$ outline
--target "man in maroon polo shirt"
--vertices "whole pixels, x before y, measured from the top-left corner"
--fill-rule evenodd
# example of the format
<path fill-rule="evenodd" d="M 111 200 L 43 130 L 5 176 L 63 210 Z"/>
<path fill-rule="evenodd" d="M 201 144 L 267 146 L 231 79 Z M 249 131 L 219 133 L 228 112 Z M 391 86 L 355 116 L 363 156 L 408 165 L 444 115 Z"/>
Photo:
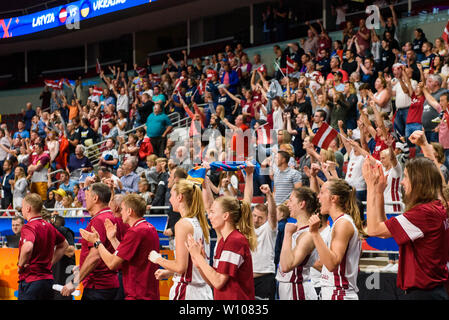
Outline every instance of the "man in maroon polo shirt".
<path fill-rule="evenodd" d="M 130 194 L 123 197 L 121 204 L 121 211 L 123 222 L 130 226 L 121 242 L 116 239 L 117 226 L 110 221 L 105 222 L 108 238 L 116 250 L 113 255 L 106 248 L 96 230 L 92 229 L 92 233 L 86 230 L 80 229 L 80 232 L 84 240 L 94 243 L 94 247 L 98 249 L 99 255 L 104 262 L 111 270 L 115 270 L 121 267 L 123 274 L 123 282 L 126 300 L 160 300 L 159 287 L 159 283 L 156 279 L 154 273 L 158 269 L 158 265 L 148 262 L 147 258 L 152 250 L 159 251 L 159 240 L 157 232 L 154 226 L 147 222 L 143 217 L 146 211 L 146 202 L 141 196 L 134 194 Z"/>
<path fill-rule="evenodd" d="M 27 222 L 22 228 L 19 246 L 18 271 L 19 275 L 19 281 L 18 300 L 48 300 L 53 299 L 53 293 L 52 286 L 53 284 L 52 265 L 60 260 L 64 254 L 68 244 L 64 236 L 55 228 L 49 223 L 42 219 L 41 212 L 43 205 L 42 199 L 38 194 L 30 193 L 23 199 L 22 208 L 22 213 Z"/>
<path fill-rule="evenodd" d="M 82 239 L 81 243 L 80 264 L 79 273 L 76 274 L 74 280 L 65 285 L 60 293 L 64 296 L 68 296 L 75 290 L 79 282 L 82 281 L 84 289 L 83 293 L 82 300 L 112 300 L 116 297 L 119 286 L 119 282 L 117 272 L 109 269 L 101 259 L 98 252 L 92 244 Z M 103 183 L 93 183 L 86 192 L 86 208 L 92 217 L 86 229 L 88 231 L 95 229 L 104 245 L 107 250 L 112 253 L 114 249 L 111 243 L 107 238 L 104 224 L 107 219 L 116 223 L 115 218 L 108 205 L 111 197 L 111 192 L 109 187 Z"/>

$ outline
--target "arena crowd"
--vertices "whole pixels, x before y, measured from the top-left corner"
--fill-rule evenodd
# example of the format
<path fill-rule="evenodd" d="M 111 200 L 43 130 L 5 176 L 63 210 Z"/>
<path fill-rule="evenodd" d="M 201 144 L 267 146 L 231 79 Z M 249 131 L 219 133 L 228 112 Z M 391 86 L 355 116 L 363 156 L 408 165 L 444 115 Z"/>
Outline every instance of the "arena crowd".
<path fill-rule="evenodd" d="M 442 38 L 428 39 L 420 28 L 408 39 L 399 39 L 399 26 L 394 7 L 390 5 L 388 18 L 381 18 L 383 33 L 368 28 L 362 18 L 356 28 L 350 21 L 345 25 L 342 39 L 331 39 L 321 22 L 309 23 L 307 36 L 284 47 L 274 44 L 275 61 L 263 61 L 260 55 L 248 56 L 242 44 L 228 45 L 222 51 L 207 57 L 189 57 L 184 50 L 182 61 L 175 61 L 169 53 L 159 74 L 154 72 L 149 58 L 143 66 L 110 65 L 99 73 L 103 85 L 89 87 L 89 95 L 83 94 L 82 79 L 78 79 L 71 97 L 46 87 L 41 95 L 42 105 L 35 108 L 29 102 L 13 133 L 3 124 L 0 130 L 1 203 L 5 215 L 21 214 L 28 222 L 21 238 L 30 237 L 30 229 L 42 208 L 49 209 L 48 220 L 54 222 L 57 217 L 92 216 L 91 222 L 82 235 L 81 262 L 75 280 L 84 282 L 84 299 L 159 299 L 158 280 L 174 276 L 170 299 L 357 299 L 357 278 L 362 239 L 370 236 L 393 237 L 400 247 L 399 255 L 391 254 L 384 271 L 398 272 L 398 285 L 410 299 L 447 298 L 448 256 L 447 183 L 449 179 L 449 118 L 448 107 L 449 46 Z M 176 260 L 161 258 L 156 230 L 143 219 L 144 214 L 168 214 L 169 222 L 164 234 L 170 237 Z M 33 298 L 29 285 L 36 281 L 36 273 L 20 255 L 22 297 Z M 49 236 L 57 248 L 53 259 L 58 260 L 71 244 L 59 234 Z M 181 132 L 171 116 L 190 117 L 191 123 Z M 61 297 L 69 297 L 78 284 L 72 282 L 63 286 Z M 211 235 L 218 237 L 215 250 L 209 253 Z M 148 287 L 142 288 L 135 281 L 136 277 Z M 385 213 L 398 215 L 387 219 Z M 286 222 L 291 216 L 297 223 Z M 197 176 L 202 169 L 207 174 Z"/>

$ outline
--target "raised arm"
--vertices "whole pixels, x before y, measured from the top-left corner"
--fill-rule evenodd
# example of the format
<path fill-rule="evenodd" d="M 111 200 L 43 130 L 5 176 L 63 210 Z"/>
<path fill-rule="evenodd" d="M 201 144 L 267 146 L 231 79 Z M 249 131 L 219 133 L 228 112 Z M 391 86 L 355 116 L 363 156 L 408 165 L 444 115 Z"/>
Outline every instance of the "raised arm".
<path fill-rule="evenodd" d="M 261 192 L 265 194 L 267 200 L 268 212 L 268 220 L 272 230 L 276 230 L 277 226 L 276 205 L 273 195 L 268 184 L 265 184 L 261 186 L 260 187 Z"/>

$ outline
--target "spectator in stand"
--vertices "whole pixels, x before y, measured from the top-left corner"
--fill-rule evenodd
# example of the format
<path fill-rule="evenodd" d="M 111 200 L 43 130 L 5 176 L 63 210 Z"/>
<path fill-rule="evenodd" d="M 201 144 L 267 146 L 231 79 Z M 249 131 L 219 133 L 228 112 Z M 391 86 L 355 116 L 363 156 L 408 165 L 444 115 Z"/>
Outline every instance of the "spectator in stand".
<path fill-rule="evenodd" d="M 289 8 L 285 2 L 287 2 L 283 0 L 279 0 L 279 4 L 278 6 L 274 8 L 274 16 L 276 35 L 276 41 L 284 41 L 284 40 L 288 39 L 289 23 Z"/>
<path fill-rule="evenodd" d="M 311 25 L 309 21 L 304 22 L 309 28 L 307 31 L 307 38 L 302 46 L 303 49 L 306 54 L 311 54 L 315 55 L 317 52 L 318 48 L 318 44 L 319 38 L 316 29 L 314 29 Z"/>
<path fill-rule="evenodd" d="M 26 174 L 24 169 L 22 167 L 18 166 L 14 169 L 14 179 L 11 183 L 12 192 L 13 198 L 13 207 L 14 209 L 19 211 L 22 207 L 22 201 L 28 192 L 28 182 L 26 178 Z"/>
<path fill-rule="evenodd" d="M 73 181 L 75 180 L 70 179 L 70 175 L 68 172 L 64 171 L 60 173 L 60 175 L 59 188 L 63 189 L 66 193 L 74 195 L 74 187 L 77 182 Z"/>
<path fill-rule="evenodd" d="M 10 160 L 5 160 L 3 163 L 3 174 L 0 178 L 1 184 L 1 205 L 2 209 L 7 209 L 13 202 L 12 185 L 14 182 L 14 172 L 12 164 Z"/>
<path fill-rule="evenodd" d="M 20 139 L 24 138 L 22 139 L 30 138 L 30 134 L 28 130 L 25 129 L 25 122 L 21 120 L 20 119 L 17 123 L 17 126 L 18 130 L 14 133 L 13 138 L 14 139 L 18 138 Z"/>
<path fill-rule="evenodd" d="M 153 113 L 149 115 L 146 121 L 146 126 L 147 136 L 150 138 L 154 153 L 159 156 L 163 156 L 163 153 L 167 143 L 167 134 L 171 131 L 173 127 L 171 121 L 167 115 L 162 112 L 162 106 L 157 103 L 154 107 Z"/>
<path fill-rule="evenodd" d="M 25 124 L 25 130 L 30 131 L 31 127 L 32 118 L 36 115 L 36 111 L 32 108 L 32 104 L 33 103 L 29 102 L 26 104 L 26 108 L 23 120 L 24 120 Z"/>
<path fill-rule="evenodd" d="M 27 179 L 31 179 L 31 183 L 30 188 L 31 193 L 37 193 L 41 198 L 44 202 L 47 198 L 48 182 L 48 176 L 50 165 L 50 158 L 48 154 L 44 152 L 45 145 L 42 143 L 40 143 L 35 146 L 36 155 L 33 159 L 32 164 L 28 168 L 27 172 L 28 174 Z"/>
<path fill-rule="evenodd" d="M 434 60 L 436 56 L 433 52 L 433 44 L 430 42 L 424 42 L 422 45 L 422 53 L 423 55 L 419 61 L 423 69 L 423 70 L 430 69 L 433 65 L 433 60 Z"/>
<path fill-rule="evenodd" d="M 369 51 L 370 45 L 370 35 L 371 33 L 369 29 L 368 30 L 365 23 L 365 19 L 360 19 L 359 24 L 359 29 L 355 35 L 355 40 L 359 47 L 358 53 L 363 56 L 366 56 L 368 51 Z"/>
<path fill-rule="evenodd" d="M 428 102 L 427 98 L 424 104 L 422 116 L 422 125 L 426 136 L 427 142 L 439 142 L 438 133 L 435 129 L 439 123 L 431 121 L 440 116 L 441 109 L 437 109 Z M 446 91 L 446 89 L 442 88 L 442 80 L 441 76 L 432 74 L 427 77 L 425 90 L 423 86 L 423 93 L 427 89 L 428 93 L 438 102 L 440 98 Z M 420 67 L 421 71 L 423 69 Z"/>
<path fill-rule="evenodd" d="M 70 173 L 72 173 L 76 170 L 79 170 L 84 173 L 91 171 L 93 168 L 93 166 L 87 156 L 85 156 L 85 149 L 86 148 L 81 145 L 77 145 L 74 153 L 70 155 L 66 170 Z"/>
<path fill-rule="evenodd" d="M 417 61 L 420 62 L 423 60 L 424 56 L 422 49 L 424 43 L 428 41 L 422 29 L 418 28 L 414 30 L 414 39 L 412 43 L 413 47 L 413 51 L 415 52 Z"/>
<path fill-rule="evenodd" d="M 124 174 L 120 179 L 123 185 L 122 192 L 127 193 L 137 193 L 138 191 L 138 185 L 140 177 L 135 173 L 135 169 L 137 168 L 137 158 L 135 157 L 130 157 L 123 163 L 122 167 L 124 171 Z"/>
<path fill-rule="evenodd" d="M 224 66 L 224 70 L 223 75 L 222 75 L 220 80 L 221 84 L 225 85 L 229 92 L 236 94 L 237 90 L 237 86 L 238 86 L 240 81 L 239 80 L 238 73 L 234 70 L 232 69 L 230 63 L 225 61 Z"/>

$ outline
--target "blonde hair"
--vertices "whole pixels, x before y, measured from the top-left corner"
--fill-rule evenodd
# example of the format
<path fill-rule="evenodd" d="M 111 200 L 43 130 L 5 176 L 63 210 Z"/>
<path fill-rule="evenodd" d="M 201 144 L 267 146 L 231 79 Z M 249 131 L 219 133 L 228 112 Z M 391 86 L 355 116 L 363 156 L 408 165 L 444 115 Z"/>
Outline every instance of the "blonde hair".
<path fill-rule="evenodd" d="M 252 214 L 250 206 L 246 201 L 239 200 L 234 197 L 228 196 L 224 196 L 216 199 L 224 212 L 229 212 L 232 222 L 236 229 L 240 231 L 248 240 L 251 251 L 256 250 L 257 246 L 257 235 L 256 237 L 254 226 Z"/>
<path fill-rule="evenodd" d="M 174 184 L 173 188 L 177 194 L 182 194 L 185 200 L 184 201 L 188 209 L 188 214 L 184 217 L 188 218 L 192 218 L 196 217 L 198 220 L 202 229 L 206 242 L 209 243 L 209 225 L 206 218 L 205 211 L 205 207 L 203 201 L 201 188 L 192 182 L 185 179 L 181 179 L 175 184 Z"/>
<path fill-rule="evenodd" d="M 123 197 L 122 202 L 126 207 L 132 209 L 136 215 L 140 218 L 144 216 L 146 212 L 146 202 L 140 195 L 134 194 L 128 194 Z"/>
<path fill-rule="evenodd" d="M 18 169 L 20 172 L 20 176 L 16 175 L 15 174 L 15 178 L 14 181 L 16 182 L 19 178 L 26 177 L 25 171 L 23 167 L 19 166 L 17 166 L 16 169 Z"/>
<path fill-rule="evenodd" d="M 320 154 L 321 152 L 322 162 L 330 161 L 335 162 L 336 162 L 335 152 L 331 149 L 321 149 Z"/>

